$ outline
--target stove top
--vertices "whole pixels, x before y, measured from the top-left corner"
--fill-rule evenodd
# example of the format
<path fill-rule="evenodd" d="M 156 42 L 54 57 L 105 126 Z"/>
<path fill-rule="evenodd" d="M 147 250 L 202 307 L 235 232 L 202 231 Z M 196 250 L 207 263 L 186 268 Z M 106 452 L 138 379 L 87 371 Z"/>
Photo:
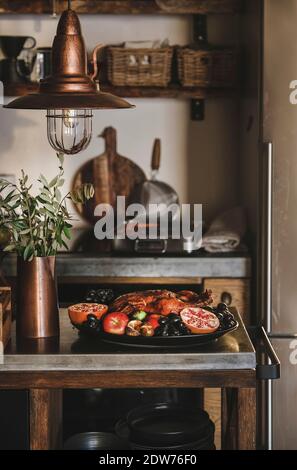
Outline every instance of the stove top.
<path fill-rule="evenodd" d="M 97 255 L 111 257 L 145 257 L 149 256 L 156 257 L 208 257 L 230 257 L 230 253 L 234 257 L 248 256 L 248 248 L 243 244 L 231 252 L 227 253 L 216 253 L 212 254 L 207 252 L 203 249 L 192 249 L 188 244 L 185 250 L 185 239 L 177 240 L 170 239 L 166 240 L 138 240 L 134 241 L 128 240 L 97 240 L 94 235 L 93 229 L 80 228 L 72 230 L 72 240 L 68 242 L 69 251 L 62 250 L 59 252 L 64 253 L 90 255 Z"/>

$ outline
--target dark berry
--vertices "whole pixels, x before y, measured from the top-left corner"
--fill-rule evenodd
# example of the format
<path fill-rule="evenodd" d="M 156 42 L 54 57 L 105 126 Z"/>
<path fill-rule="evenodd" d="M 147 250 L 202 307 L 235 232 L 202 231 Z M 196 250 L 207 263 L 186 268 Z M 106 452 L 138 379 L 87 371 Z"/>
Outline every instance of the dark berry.
<path fill-rule="evenodd" d="M 95 303 L 96 301 L 96 292 L 95 290 L 91 290 L 89 291 L 88 291 L 86 295 L 84 300 L 86 301 L 84 302 L 91 303 Z"/>
<path fill-rule="evenodd" d="M 87 295 L 91 297 L 95 297 L 96 295 L 96 291 L 93 289 L 87 292 L 89 293 Z"/>
<path fill-rule="evenodd" d="M 183 323 L 179 328 L 180 333 L 183 335 L 189 335 L 190 333 L 190 331 Z"/>
<path fill-rule="evenodd" d="M 229 321 L 234 320 L 234 315 L 232 313 L 228 312 L 229 313 L 225 313 L 224 316 L 224 321 Z"/>
<path fill-rule="evenodd" d="M 178 325 L 182 323 L 182 321 L 180 317 L 178 316 L 174 318 L 173 318 L 170 320 L 171 324 L 176 325 Z"/>
<path fill-rule="evenodd" d="M 232 328 L 236 326 L 236 321 L 234 320 L 229 320 L 229 321 L 225 323 L 226 328 Z"/>
<path fill-rule="evenodd" d="M 171 322 L 172 321 L 180 320 L 180 316 L 179 315 L 174 313 L 170 313 L 168 316 L 168 318 Z"/>
<path fill-rule="evenodd" d="M 87 317 L 87 326 L 92 329 L 96 329 L 99 325 L 99 321 L 96 317 L 95 315 L 89 314 Z"/>
<path fill-rule="evenodd" d="M 164 325 L 168 323 L 169 320 L 168 317 L 162 316 L 159 318 L 159 323 L 160 325 Z"/>
<path fill-rule="evenodd" d="M 176 336 L 179 337 L 183 335 L 183 334 L 179 329 L 175 329 L 172 335 L 172 336 Z"/>
<path fill-rule="evenodd" d="M 159 326 L 161 327 L 156 328 L 155 331 L 155 336 L 162 336 L 163 334 L 163 327 Z"/>
<path fill-rule="evenodd" d="M 228 310 L 228 306 L 224 303 L 219 303 L 217 307 L 217 310 L 220 312 L 224 312 Z"/>
<path fill-rule="evenodd" d="M 107 304 L 111 303 L 114 299 L 114 293 L 112 289 L 100 289 L 96 291 L 96 295 L 97 303 Z"/>
<path fill-rule="evenodd" d="M 220 321 L 221 323 L 224 319 L 224 315 L 222 313 L 218 312 L 216 313 L 215 314 Z"/>
<path fill-rule="evenodd" d="M 166 324 L 163 328 L 162 336 L 167 336 L 165 337 L 169 336 L 169 326 L 167 325 Z"/>
<path fill-rule="evenodd" d="M 216 313 L 215 314 L 217 313 L 215 308 L 210 306 L 204 306 L 203 309 L 208 311 L 212 313 Z"/>

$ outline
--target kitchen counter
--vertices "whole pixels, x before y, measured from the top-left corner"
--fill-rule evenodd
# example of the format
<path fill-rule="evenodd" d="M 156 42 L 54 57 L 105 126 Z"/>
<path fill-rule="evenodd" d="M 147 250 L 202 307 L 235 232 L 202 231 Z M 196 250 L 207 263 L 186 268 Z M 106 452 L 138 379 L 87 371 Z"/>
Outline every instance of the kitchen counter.
<path fill-rule="evenodd" d="M 166 348 L 168 349 L 137 348 L 117 345 L 105 342 L 101 340 L 79 337 L 77 330 L 73 329 L 68 318 L 67 309 L 60 309 L 60 339 L 58 344 L 52 341 L 47 344 L 41 340 L 17 347 L 15 341 L 4 357 L 4 361 L 0 366 L 0 382 L 2 372 L 15 371 L 31 372 L 36 371 L 95 371 L 142 370 L 229 370 L 252 369 L 256 368 L 256 360 L 255 351 L 240 317 L 234 308 L 234 313 L 240 325 L 236 331 L 226 335 L 215 342 L 198 347 L 176 349 Z M 38 353 L 38 347 L 41 354 L 31 354 L 33 346 Z M 46 351 L 48 346 L 50 353 Z"/>
<path fill-rule="evenodd" d="M 235 448 L 242 450 L 254 450 L 256 443 L 256 358 L 253 346 L 238 314 L 234 312 L 240 323 L 239 329 L 211 344 L 198 348 L 174 350 L 157 350 L 122 347 L 96 341 L 80 341 L 76 332 L 72 329 L 65 310 L 61 310 L 61 330 L 60 341 L 37 340 L 16 346 L 14 338 L 3 358 L 3 362 L 0 366 L 0 389 L 29 390 L 30 436 L 30 450 L 58 449 L 62 446 L 61 431 L 63 416 L 63 389 L 112 388 L 126 389 L 131 388 L 221 388 L 232 393 L 232 402 L 222 400 L 223 448 L 230 441 L 228 438 L 231 428 L 228 424 L 232 422 L 232 433 L 236 432 Z M 231 402 L 232 408 L 228 409 Z"/>
<path fill-rule="evenodd" d="M 57 276 L 70 278 L 85 277 L 108 278 L 115 277 L 148 278 L 245 278 L 251 278 L 251 258 L 247 253 L 221 254 L 212 255 L 200 252 L 194 255 L 166 255 L 158 256 L 112 255 L 73 253 L 60 253 L 57 257 Z M 2 266 L 4 275 L 9 277 L 16 276 L 16 255 L 8 255 L 4 260 Z"/>

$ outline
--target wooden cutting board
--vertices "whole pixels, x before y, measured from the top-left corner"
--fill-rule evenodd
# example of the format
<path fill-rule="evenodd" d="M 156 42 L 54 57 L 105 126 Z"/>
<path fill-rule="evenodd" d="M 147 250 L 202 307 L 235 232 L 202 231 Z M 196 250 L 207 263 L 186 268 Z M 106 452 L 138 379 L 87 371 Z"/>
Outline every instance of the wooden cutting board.
<path fill-rule="evenodd" d="M 77 212 L 87 221 L 92 224 L 99 218 L 94 216 L 94 210 L 97 205 L 103 203 L 110 204 L 115 207 L 117 196 L 126 196 L 127 200 L 137 185 L 143 183 L 146 179 L 145 173 L 138 165 L 129 159 L 117 153 L 117 137 L 116 130 L 111 127 L 106 127 L 100 137 L 104 137 L 105 143 L 105 149 L 104 153 L 86 162 L 77 172 L 73 180 L 72 189 L 79 187 L 82 183 L 93 183 L 95 191 L 94 198 L 89 201 L 84 205 L 80 204 L 75 205 Z"/>

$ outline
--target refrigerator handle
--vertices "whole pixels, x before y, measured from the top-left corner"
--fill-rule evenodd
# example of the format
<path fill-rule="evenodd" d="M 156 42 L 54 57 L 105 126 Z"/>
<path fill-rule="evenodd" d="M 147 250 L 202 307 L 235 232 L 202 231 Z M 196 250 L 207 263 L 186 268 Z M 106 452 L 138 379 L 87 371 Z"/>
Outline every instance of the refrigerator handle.
<path fill-rule="evenodd" d="M 262 199 L 261 230 L 261 236 L 260 245 L 261 253 L 259 253 L 261 261 L 260 283 L 261 291 L 260 293 L 261 303 L 260 307 L 263 313 L 263 321 L 265 329 L 268 335 L 272 332 L 272 226 L 273 170 L 273 146 L 272 142 L 264 142 L 263 157 L 262 176 L 261 180 L 262 184 Z M 263 385 L 265 392 L 265 397 L 263 405 L 265 408 L 266 421 L 265 425 L 266 443 L 268 450 L 273 449 L 273 440 L 272 405 L 272 380 L 264 381 Z"/>
<path fill-rule="evenodd" d="M 264 205 L 264 211 L 262 236 L 263 238 L 262 243 L 262 247 L 265 258 L 264 267 L 265 270 L 263 278 L 265 284 L 263 292 L 265 297 L 264 300 L 265 303 L 264 308 L 264 328 L 269 335 L 272 331 L 272 208 L 273 200 L 272 202 L 273 194 L 273 146 L 272 142 L 266 142 L 264 145 L 264 178 L 265 184 L 263 185 L 264 193 L 263 201 Z"/>
<path fill-rule="evenodd" d="M 249 334 L 255 348 L 257 355 L 257 364 L 256 371 L 258 380 L 274 380 L 280 378 L 280 367 L 281 369 L 280 361 L 268 337 L 264 328 L 260 326 L 252 326 L 248 328 Z"/>

